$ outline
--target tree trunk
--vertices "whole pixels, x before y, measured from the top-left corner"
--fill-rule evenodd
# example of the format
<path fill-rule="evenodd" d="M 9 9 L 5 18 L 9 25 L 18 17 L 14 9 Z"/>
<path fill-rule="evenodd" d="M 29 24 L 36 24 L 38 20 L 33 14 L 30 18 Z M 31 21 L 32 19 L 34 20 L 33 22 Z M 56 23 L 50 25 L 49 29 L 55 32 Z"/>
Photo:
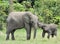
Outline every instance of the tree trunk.
<path fill-rule="evenodd" d="M 2 30 L 2 23 L 0 23 L 0 30 Z"/>
<path fill-rule="evenodd" d="M 9 13 L 13 11 L 13 0 L 9 0 Z"/>

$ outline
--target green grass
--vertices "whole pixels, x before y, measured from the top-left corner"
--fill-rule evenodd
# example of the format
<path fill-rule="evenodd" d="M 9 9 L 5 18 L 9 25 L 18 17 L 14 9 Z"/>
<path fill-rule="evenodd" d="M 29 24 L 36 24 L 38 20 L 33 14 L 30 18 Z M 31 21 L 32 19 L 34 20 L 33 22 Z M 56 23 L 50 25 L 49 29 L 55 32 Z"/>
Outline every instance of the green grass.
<path fill-rule="evenodd" d="M 42 30 L 37 30 L 37 34 L 36 39 L 33 39 L 33 31 L 34 33 L 33 29 L 31 35 L 32 35 L 30 40 L 26 40 L 26 31 L 24 30 L 17 30 L 15 33 L 15 40 L 11 40 L 11 38 L 10 36 L 10 40 L 7 41 L 5 40 L 6 36 L 5 30 L 1 31 L 4 33 L 2 34 L 0 34 L 0 44 L 60 44 L 60 30 L 58 30 L 58 31 L 57 35 L 58 33 L 57 37 L 52 38 L 48 39 L 47 40 L 47 36 L 46 34 L 45 38 L 42 38 L 41 36 Z"/>

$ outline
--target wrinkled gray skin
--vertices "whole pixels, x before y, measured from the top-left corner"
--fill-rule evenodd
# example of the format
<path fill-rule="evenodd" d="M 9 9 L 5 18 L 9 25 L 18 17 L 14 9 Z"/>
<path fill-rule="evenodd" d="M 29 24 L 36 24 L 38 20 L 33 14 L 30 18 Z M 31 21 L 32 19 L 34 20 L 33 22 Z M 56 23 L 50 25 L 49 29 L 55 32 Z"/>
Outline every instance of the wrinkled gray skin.
<path fill-rule="evenodd" d="M 48 34 L 47 38 L 49 39 L 51 34 L 52 37 L 54 37 L 54 35 L 57 36 L 57 25 L 52 23 L 50 24 L 46 24 L 39 22 L 38 26 L 43 30 L 42 35 L 43 39 L 45 35 L 45 33 L 49 33 Z"/>
<path fill-rule="evenodd" d="M 31 29 L 33 26 L 34 30 L 34 37 L 35 39 L 37 26 L 38 18 L 37 16 L 32 14 L 33 13 L 27 12 L 12 12 L 8 15 L 7 22 L 7 28 L 6 35 L 7 33 L 6 40 L 9 40 L 9 35 L 11 32 L 11 36 L 12 40 L 16 39 L 14 38 L 14 34 L 15 30 L 19 28 L 19 29 L 24 28 L 26 29 L 27 36 L 27 40 L 30 40 L 31 34 Z"/>

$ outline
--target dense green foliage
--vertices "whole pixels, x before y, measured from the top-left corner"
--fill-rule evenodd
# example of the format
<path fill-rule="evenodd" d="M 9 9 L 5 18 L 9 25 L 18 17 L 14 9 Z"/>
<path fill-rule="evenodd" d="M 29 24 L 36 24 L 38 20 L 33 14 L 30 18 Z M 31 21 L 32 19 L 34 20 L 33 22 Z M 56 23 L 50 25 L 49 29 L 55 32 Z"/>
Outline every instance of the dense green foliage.
<path fill-rule="evenodd" d="M 31 1 L 30 0 L 26 1 L 21 2 L 23 3 L 18 3 L 17 0 L 13 0 L 17 3 L 13 3 L 14 12 L 15 11 L 29 11 L 35 14 L 39 17 L 39 20 L 45 23 L 54 23 L 59 24 L 60 20 L 60 0 L 35 0 L 35 4 L 33 8 L 31 6 Z M 7 22 L 6 21 L 7 15 L 8 17 L 9 9 L 9 4 L 8 0 L 0 0 L 0 24 L 3 23 Z"/>
<path fill-rule="evenodd" d="M 60 19 L 59 17 L 60 15 L 60 11 L 59 13 L 60 9 L 60 4 L 59 0 L 58 1 L 56 0 L 42 0 L 38 2 L 37 0 L 35 3 L 36 4 L 35 7 L 39 9 L 37 9 L 38 15 L 39 13 L 41 17 L 42 16 L 44 20 L 44 22 L 49 23 L 53 22 L 54 19 L 54 23 L 56 19 Z"/>

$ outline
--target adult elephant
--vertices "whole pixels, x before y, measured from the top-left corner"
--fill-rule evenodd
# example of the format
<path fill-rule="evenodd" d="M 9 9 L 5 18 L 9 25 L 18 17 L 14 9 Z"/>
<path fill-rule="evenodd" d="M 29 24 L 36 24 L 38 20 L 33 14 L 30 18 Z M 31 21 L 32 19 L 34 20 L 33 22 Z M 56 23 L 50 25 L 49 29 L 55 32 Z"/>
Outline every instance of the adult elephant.
<path fill-rule="evenodd" d="M 36 35 L 37 24 L 38 20 L 38 17 L 35 15 L 29 12 L 12 12 L 8 15 L 7 22 L 7 32 L 6 30 L 7 37 L 6 35 L 6 40 L 9 40 L 9 35 L 11 32 L 12 40 L 16 39 L 14 38 L 14 34 L 15 30 L 19 28 L 19 29 L 24 28 L 26 29 L 27 35 L 27 40 L 30 40 L 31 34 L 31 29 L 33 26 L 34 30 L 34 39 Z"/>

